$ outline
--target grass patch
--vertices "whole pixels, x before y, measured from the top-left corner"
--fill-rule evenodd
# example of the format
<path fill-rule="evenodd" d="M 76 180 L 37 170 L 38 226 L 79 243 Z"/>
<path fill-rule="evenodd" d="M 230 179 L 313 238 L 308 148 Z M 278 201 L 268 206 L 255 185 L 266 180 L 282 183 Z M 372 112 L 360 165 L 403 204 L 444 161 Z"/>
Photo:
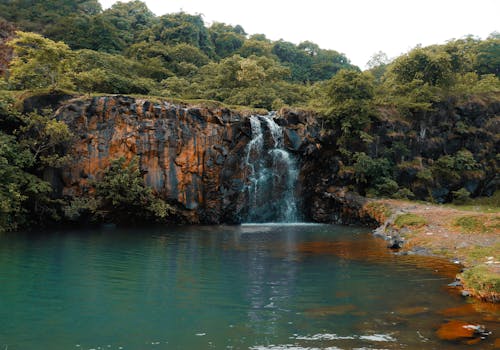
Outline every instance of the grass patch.
<path fill-rule="evenodd" d="M 480 298 L 492 301 L 500 301 L 500 275 L 491 270 L 485 265 L 477 265 L 463 272 L 461 276 L 464 286 L 468 289 L 473 289 L 472 292 L 478 295 Z"/>
<path fill-rule="evenodd" d="M 390 208 L 386 204 L 378 202 L 370 202 L 363 207 L 363 210 L 372 218 L 381 223 L 385 222 L 392 214 L 392 212 Z"/>
<path fill-rule="evenodd" d="M 475 246 L 472 248 L 466 249 L 463 253 L 466 258 L 470 263 L 485 262 L 488 257 L 492 257 L 498 256 L 498 252 L 500 252 L 500 243 L 497 243 L 491 246 Z"/>
<path fill-rule="evenodd" d="M 394 222 L 394 226 L 398 228 L 407 227 L 411 227 L 418 228 L 423 226 L 427 224 L 427 220 L 424 218 L 420 216 L 415 214 L 408 213 L 406 214 L 402 214 L 397 217 Z"/>
<path fill-rule="evenodd" d="M 488 231 L 488 229 L 481 219 L 479 218 L 481 217 L 471 216 L 463 216 L 454 220 L 453 225 L 453 226 L 458 227 L 465 233 L 483 233 Z"/>

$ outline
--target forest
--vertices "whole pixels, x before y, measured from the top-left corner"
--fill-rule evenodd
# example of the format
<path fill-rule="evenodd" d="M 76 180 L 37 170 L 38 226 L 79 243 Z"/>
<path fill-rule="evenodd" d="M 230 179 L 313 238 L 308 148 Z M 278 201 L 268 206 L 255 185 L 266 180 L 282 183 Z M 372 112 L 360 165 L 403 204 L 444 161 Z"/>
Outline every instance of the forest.
<path fill-rule="evenodd" d="M 155 16 L 142 1 L 119 2 L 104 11 L 97 0 L 1 0 L 0 8 L 0 231 L 64 221 L 70 217 L 71 207 L 66 199 L 53 198 L 50 184 L 42 179 L 47 168 L 62 167 L 67 157 L 63 149 L 73 136 L 65 124 L 54 119 L 50 111 L 23 111 L 22 99 L 49 91 L 81 95 L 120 94 L 179 100 L 196 103 L 215 101 L 230 108 L 256 108 L 268 110 L 287 108 L 314 111 L 321 120 L 326 162 L 341 164 L 345 184 L 365 196 L 418 199 L 439 202 L 464 202 L 473 197 L 494 195 L 499 183 L 498 168 L 500 81 L 500 34 L 495 32 L 483 40 L 472 35 L 425 47 L 419 46 L 396 58 L 390 58 L 382 52 L 375 53 L 364 71 L 353 65 L 343 53 L 324 49 L 309 41 L 296 44 L 284 40 L 272 41 L 263 34 L 248 34 L 242 27 L 215 22 L 208 27 L 201 16 L 181 12 Z M 152 219 L 164 220 L 174 209 L 145 189 L 136 166 L 117 160 L 97 187 L 91 210 L 96 218 L 127 185 L 131 183 L 130 194 L 112 205 L 124 208 L 133 203 L 142 203 L 142 209 L 130 212 Z M 417 145 L 417 141 L 426 130 L 432 135 L 427 144 L 437 144 L 435 152 Z M 483 111 L 488 116 L 480 120 L 472 109 Z M 455 118 L 456 110 L 462 111 L 463 118 Z M 446 145 L 452 139 L 458 141 L 447 149 Z"/>

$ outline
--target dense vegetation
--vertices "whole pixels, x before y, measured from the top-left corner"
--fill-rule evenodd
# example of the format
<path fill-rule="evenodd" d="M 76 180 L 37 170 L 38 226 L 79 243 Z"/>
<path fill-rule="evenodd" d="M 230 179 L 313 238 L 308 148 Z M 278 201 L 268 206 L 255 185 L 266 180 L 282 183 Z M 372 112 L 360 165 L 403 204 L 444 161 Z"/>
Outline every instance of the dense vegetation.
<path fill-rule="evenodd" d="M 165 98 L 202 99 L 219 101 L 226 104 L 272 109 L 288 106 L 314 109 L 323 119 L 323 142 L 329 150 L 327 162 L 343 165 L 337 175 L 347 185 L 365 195 L 417 198 L 438 201 L 465 201 L 471 196 L 492 194 L 498 186 L 498 119 L 494 113 L 481 122 L 474 113 L 462 119 L 453 117 L 455 109 L 472 104 L 487 111 L 488 106 L 500 102 L 500 34 L 494 33 L 484 40 L 471 36 L 428 47 L 417 47 L 392 61 L 382 52 L 375 54 L 368 64 L 370 69 L 363 72 L 338 51 L 322 49 L 308 40 L 297 45 L 283 40 L 271 41 L 262 34 L 248 35 L 242 27 L 218 23 L 206 27 L 201 16 L 181 12 L 156 17 L 142 1 L 119 2 L 104 12 L 97 0 L 5 0 L 0 3 L 0 77 L 0 157 L 0 230 L 11 230 L 23 225 L 75 217 L 75 204 L 52 198 L 50 185 L 42 179 L 49 168 L 64 166 L 63 148 L 72 136 L 65 125 L 52 119 L 49 111 L 23 112 L 18 108 L 21 91 L 43 89 L 51 91 L 63 89 L 81 94 L 110 93 L 151 95 Z M 105 191 L 83 203 L 88 215 L 111 221 L 109 200 L 121 191 L 116 183 L 108 186 L 96 184 L 96 188 Z M 136 190 L 129 202 L 145 203 L 146 216 L 162 219 L 172 210 L 166 204 L 155 201 L 151 192 L 139 197 L 143 184 L 135 181 Z M 125 177 L 139 179 L 136 168 L 121 161 L 113 165 L 105 179 Z M 439 151 L 429 150 L 428 145 L 438 143 Z M 446 143 L 452 138 L 458 140 L 448 149 Z M 439 133 L 448 134 L 439 141 Z"/>

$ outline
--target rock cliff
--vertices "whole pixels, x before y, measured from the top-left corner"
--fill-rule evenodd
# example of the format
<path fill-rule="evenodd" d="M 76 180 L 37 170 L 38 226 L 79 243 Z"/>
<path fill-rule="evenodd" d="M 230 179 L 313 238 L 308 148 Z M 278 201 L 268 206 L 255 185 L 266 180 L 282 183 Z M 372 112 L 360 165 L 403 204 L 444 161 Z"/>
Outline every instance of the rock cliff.
<path fill-rule="evenodd" d="M 180 209 L 185 223 L 239 223 L 248 218 L 250 180 L 248 163 L 249 145 L 252 138 L 251 112 L 238 112 L 227 109 L 186 106 L 122 96 L 79 98 L 67 101 L 56 111 L 56 117 L 68 124 L 76 137 L 68 150 L 72 162 L 58 173 L 51 173 L 52 181 L 61 196 L 77 196 L 91 190 L 90 180 L 99 178 L 112 160 L 122 157 L 129 159 L 137 156 L 146 182 L 163 198 Z M 498 188 L 498 179 L 494 156 L 498 146 L 498 127 L 500 104 L 470 103 L 459 106 L 443 105 L 427 116 L 408 119 L 385 117 L 383 110 L 368 131 L 375 140 L 359 149 L 374 158 L 385 155 L 395 163 L 393 176 L 400 186 L 409 188 L 420 199 L 428 199 L 429 193 L 436 202 L 450 200 L 451 192 L 465 186 L 473 195 L 491 194 Z M 346 159 L 337 146 L 338 130 L 323 131 L 312 112 L 283 109 L 268 117 L 281 128 L 285 150 L 296 160 L 299 175 L 295 190 L 302 221 L 346 223 L 361 222 L 375 224 L 374 220 L 362 210 L 367 200 L 355 192 L 364 194 L 352 166 L 346 166 Z M 462 149 L 473 150 L 476 164 L 474 169 L 448 173 L 436 166 L 443 155 L 455 154 Z M 425 167 L 432 169 L 434 178 L 423 183 L 421 173 Z M 273 134 L 268 125 L 263 122 L 264 135 Z M 276 193 L 268 192 L 269 202 L 276 200 Z M 273 142 L 269 137 L 261 142 L 269 144 Z M 282 176 L 278 168 L 272 176 Z"/>
<path fill-rule="evenodd" d="M 163 102 L 154 103 L 150 101 L 121 96 L 109 97 L 97 97 L 90 99 L 76 99 L 68 102 L 56 112 L 57 118 L 67 123 L 76 137 L 68 151 L 71 156 L 71 164 L 63 169 L 58 179 L 53 179 L 53 183 L 58 183 L 59 192 L 65 196 L 76 196 L 90 190 L 89 180 L 99 178 L 111 161 L 120 157 L 131 158 L 137 156 L 146 182 L 161 196 L 179 207 L 184 214 L 184 221 L 191 223 L 240 223 L 248 211 L 245 189 L 247 185 L 247 170 L 243 163 L 247 145 L 251 138 L 250 113 L 240 113 L 221 108 L 186 107 Z M 315 150 L 314 136 L 318 133 L 316 120 L 309 114 L 283 110 L 272 118 L 283 127 L 286 148 L 298 158 Z"/>

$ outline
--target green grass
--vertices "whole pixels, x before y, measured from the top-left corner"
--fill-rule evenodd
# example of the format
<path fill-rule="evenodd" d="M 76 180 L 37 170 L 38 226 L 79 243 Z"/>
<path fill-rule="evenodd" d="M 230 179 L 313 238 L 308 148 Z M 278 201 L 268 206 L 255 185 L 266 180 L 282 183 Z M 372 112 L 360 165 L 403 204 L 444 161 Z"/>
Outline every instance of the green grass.
<path fill-rule="evenodd" d="M 463 253 L 466 257 L 469 263 L 485 262 L 488 257 L 494 257 L 499 255 L 500 249 L 500 242 L 490 246 L 475 246 L 472 248 L 467 249 Z"/>
<path fill-rule="evenodd" d="M 460 228 L 464 233 L 483 233 L 488 231 L 488 227 L 482 222 L 480 217 L 472 216 L 463 216 L 454 220 L 453 225 Z"/>
<path fill-rule="evenodd" d="M 394 226 L 398 228 L 407 227 L 421 227 L 427 224 L 427 220 L 424 218 L 420 216 L 415 214 L 408 213 L 406 214 L 402 214 L 397 217 L 394 222 Z"/>
<path fill-rule="evenodd" d="M 494 300 L 499 300 L 500 292 L 500 274 L 496 273 L 483 264 L 484 265 L 478 265 L 464 271 L 461 275 L 463 281 L 466 288 L 471 288 L 475 290 L 473 291 L 483 298 Z"/>

